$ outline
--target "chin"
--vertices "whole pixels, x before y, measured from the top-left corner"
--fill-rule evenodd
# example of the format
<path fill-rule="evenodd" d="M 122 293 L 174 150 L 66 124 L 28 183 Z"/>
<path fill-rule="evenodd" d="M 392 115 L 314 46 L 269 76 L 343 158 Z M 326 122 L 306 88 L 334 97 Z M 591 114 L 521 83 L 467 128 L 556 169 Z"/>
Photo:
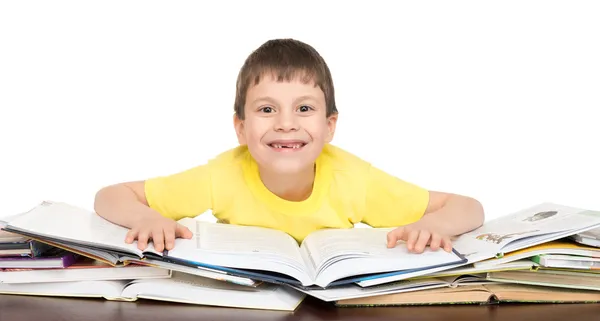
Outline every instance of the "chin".
<path fill-rule="evenodd" d="M 288 160 L 275 160 L 269 164 L 268 168 L 275 172 L 283 175 L 288 174 L 297 174 L 307 170 L 307 169 L 314 165 L 314 163 L 300 162 L 292 162 Z"/>

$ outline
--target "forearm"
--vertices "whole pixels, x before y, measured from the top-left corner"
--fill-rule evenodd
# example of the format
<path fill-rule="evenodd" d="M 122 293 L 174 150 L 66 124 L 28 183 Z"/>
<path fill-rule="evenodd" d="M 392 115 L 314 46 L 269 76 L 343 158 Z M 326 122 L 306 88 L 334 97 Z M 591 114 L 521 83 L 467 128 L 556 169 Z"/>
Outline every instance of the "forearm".
<path fill-rule="evenodd" d="M 125 185 L 113 185 L 101 189 L 96 195 L 94 205 L 94 209 L 98 215 L 114 223 L 125 227 L 130 228 L 136 223 L 145 218 L 154 214 L 152 210 L 148 206 L 138 199 L 134 191 Z"/>
<path fill-rule="evenodd" d="M 454 236 L 462 234 L 477 228 L 483 224 L 484 220 L 484 211 L 482 205 L 477 201 L 471 198 L 457 195 L 451 195 L 440 208 L 423 216 L 420 223 L 429 226 L 440 233 L 450 236 Z"/>

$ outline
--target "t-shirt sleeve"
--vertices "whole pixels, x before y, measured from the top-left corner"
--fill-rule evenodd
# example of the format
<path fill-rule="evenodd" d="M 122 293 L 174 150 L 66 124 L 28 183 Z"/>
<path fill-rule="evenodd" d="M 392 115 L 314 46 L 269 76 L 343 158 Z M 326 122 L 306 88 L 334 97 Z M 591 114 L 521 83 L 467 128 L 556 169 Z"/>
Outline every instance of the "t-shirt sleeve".
<path fill-rule="evenodd" d="M 212 208 L 212 195 L 210 167 L 206 164 L 191 168 L 181 172 L 166 176 L 155 177 L 145 181 L 145 193 L 149 206 L 157 211 L 162 215 L 177 220 L 186 217 L 195 217 Z"/>
<path fill-rule="evenodd" d="M 424 215 L 429 202 L 429 191 L 421 187 L 398 178 L 372 166 L 371 166 L 368 173 L 366 192 L 365 213 L 363 217 L 362 222 L 374 227 L 394 227 L 409 224 L 418 220 Z"/>

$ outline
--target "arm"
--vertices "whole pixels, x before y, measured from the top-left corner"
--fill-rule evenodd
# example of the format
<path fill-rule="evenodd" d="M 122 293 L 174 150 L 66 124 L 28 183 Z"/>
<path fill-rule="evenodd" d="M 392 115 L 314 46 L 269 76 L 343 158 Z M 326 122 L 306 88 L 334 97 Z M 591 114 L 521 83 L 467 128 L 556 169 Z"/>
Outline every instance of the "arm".
<path fill-rule="evenodd" d="M 375 227 L 399 227 L 389 233 L 387 241 L 389 247 L 393 247 L 400 240 L 406 241 L 408 250 L 421 253 L 428 243 L 433 250 L 443 247 L 446 251 L 451 251 L 450 237 L 464 233 L 481 225 L 484 219 L 482 206 L 479 202 L 469 197 L 449 193 L 430 191 L 409 182 L 402 180 L 375 167 L 371 167 L 368 173 L 366 207 L 365 214 L 361 221 Z"/>
<path fill-rule="evenodd" d="M 144 181 L 129 182 L 112 185 L 101 189 L 96 193 L 94 208 L 98 215 L 114 223 L 130 229 L 126 237 L 126 243 L 132 243 L 136 238 L 138 242 L 138 248 L 144 250 L 151 239 L 157 251 L 169 250 L 173 248 L 176 237 L 189 238 L 193 237 L 191 231 L 175 221 L 181 218 L 197 216 L 212 206 L 212 196 L 210 184 L 210 172 L 208 166 L 198 166 L 187 170 L 167 176 L 151 178 Z"/>
<path fill-rule="evenodd" d="M 159 213 L 153 212 L 149 207 L 144 191 L 144 181 L 132 181 L 108 186 L 101 189 L 95 195 L 94 209 L 98 215 L 114 223 L 128 228 L 132 228 L 136 222 L 140 221 L 146 216 Z"/>
<path fill-rule="evenodd" d="M 430 201 L 423 217 L 420 221 L 425 225 L 438 232 L 444 235 L 450 236 L 454 236 L 462 234 L 477 228 L 483 224 L 484 220 L 484 211 L 480 202 L 472 198 L 466 196 L 442 192 L 430 191 Z"/>
<path fill-rule="evenodd" d="M 136 238 L 138 241 L 138 248 L 142 250 L 146 248 L 148 242 L 152 239 L 154 247 L 157 251 L 161 252 L 165 249 L 169 250 L 173 248 L 175 237 L 191 238 L 192 234 L 187 228 L 178 223 L 173 220 L 163 216 L 149 206 L 145 192 L 145 181 L 133 181 L 108 186 L 99 190 L 96 195 L 94 205 L 94 209 L 98 215 L 116 224 L 129 228 L 131 229 L 126 236 L 125 242 L 131 244 Z"/>

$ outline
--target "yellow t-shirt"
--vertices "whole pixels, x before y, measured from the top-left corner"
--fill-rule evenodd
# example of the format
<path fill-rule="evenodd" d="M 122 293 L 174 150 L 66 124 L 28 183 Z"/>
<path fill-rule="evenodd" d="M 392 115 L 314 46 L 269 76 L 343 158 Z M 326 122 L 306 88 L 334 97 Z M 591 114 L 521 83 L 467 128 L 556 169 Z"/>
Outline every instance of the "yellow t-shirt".
<path fill-rule="evenodd" d="M 145 192 L 149 205 L 163 215 L 176 220 L 186 217 L 194 217 L 210 209 L 220 222 L 242 225 L 261 226 L 285 231 L 300 242 L 313 231 L 324 228 L 352 228 L 354 223 L 362 222 L 374 227 L 393 227 L 417 221 L 424 213 L 429 201 L 429 194 L 427 190 L 390 175 L 374 167 L 369 163 L 333 145 L 326 145 L 316 162 L 315 180 L 312 193 L 308 199 L 299 202 L 285 200 L 270 192 L 261 181 L 256 163 L 245 146 L 236 147 L 221 154 L 206 163 L 175 174 L 148 179 L 145 183 Z"/>

